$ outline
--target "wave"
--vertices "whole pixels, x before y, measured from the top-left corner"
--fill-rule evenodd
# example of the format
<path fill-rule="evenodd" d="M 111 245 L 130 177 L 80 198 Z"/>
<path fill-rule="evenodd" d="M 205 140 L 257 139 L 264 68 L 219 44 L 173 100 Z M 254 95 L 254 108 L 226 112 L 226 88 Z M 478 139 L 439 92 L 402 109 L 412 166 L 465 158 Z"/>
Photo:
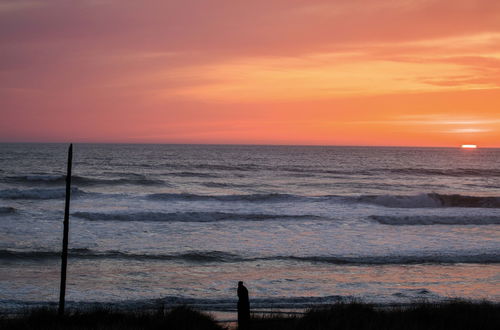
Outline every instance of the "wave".
<path fill-rule="evenodd" d="M 76 176 L 71 179 L 75 184 L 84 186 L 101 185 L 141 185 L 145 186 L 158 185 L 163 185 L 166 183 L 162 180 L 156 179 L 150 179 L 144 176 L 135 178 L 125 178 L 107 179 L 84 177 Z"/>
<path fill-rule="evenodd" d="M 395 169 L 379 169 L 379 171 L 384 171 L 397 174 L 416 175 L 443 176 L 461 177 L 468 176 L 491 177 L 500 177 L 500 170 L 496 169 L 486 169 L 468 168 L 446 169 L 417 168 L 397 168 Z"/>
<path fill-rule="evenodd" d="M 74 175 L 76 176 L 72 176 L 72 183 L 78 185 L 83 186 L 106 185 L 123 185 L 127 184 L 134 185 L 162 185 L 166 183 L 163 180 L 155 179 L 150 179 L 142 175 L 134 175 L 129 178 L 119 178 L 109 179 L 80 176 Z M 66 176 L 62 175 L 27 175 L 25 176 L 14 176 L 8 177 L 3 181 L 9 182 L 13 182 L 48 185 L 48 184 L 55 185 L 60 185 L 65 184 Z"/>
<path fill-rule="evenodd" d="M 413 175 L 422 176 L 440 176 L 463 177 L 467 176 L 490 177 L 500 177 L 500 169 L 494 169 L 465 168 L 447 169 L 425 168 L 384 168 L 344 169 L 337 169 L 319 168 L 312 166 L 268 166 L 253 164 L 231 165 L 221 165 L 199 164 L 197 165 L 172 165 L 171 168 L 197 170 L 222 171 L 259 171 L 263 170 L 284 172 L 309 175 L 320 174 L 346 176 L 350 176 L 357 175 L 366 176 L 384 174 L 388 173 L 393 174 Z"/>
<path fill-rule="evenodd" d="M 438 176 L 461 177 L 500 177 L 500 169 L 494 169 L 465 168 L 447 169 L 423 168 L 374 168 L 352 169 L 336 169 L 320 168 L 309 166 L 280 166 L 276 167 L 268 167 L 267 170 L 276 170 L 282 172 L 294 173 L 299 175 L 303 174 L 307 176 L 314 175 L 335 175 L 339 177 L 348 176 L 369 176 L 385 174 L 394 174 L 424 176 Z"/>
<path fill-rule="evenodd" d="M 241 194 L 229 195 L 202 195 L 187 193 L 153 193 L 145 196 L 146 198 L 161 201 L 207 201 L 230 202 L 268 203 L 281 202 L 319 202 L 342 203 L 359 203 L 370 204 L 392 208 L 440 208 L 444 207 L 477 208 L 500 208 L 500 197 L 480 196 L 472 196 L 452 194 L 425 193 L 417 195 L 371 195 L 349 196 L 332 195 L 314 196 L 303 196 L 290 194 L 276 193 Z M 0 198 L 9 199 L 52 199 L 63 198 L 65 195 L 65 188 L 21 189 L 13 188 L 9 189 L 0 190 Z M 72 193 L 78 195 L 89 194 L 74 186 Z M 112 180 L 116 183 L 128 183 L 132 181 L 128 179 L 122 179 L 118 181 Z M 153 182 L 145 181 L 146 184 L 153 184 Z M 154 180 L 155 184 L 160 184 Z"/>
<path fill-rule="evenodd" d="M 401 226 L 402 225 L 500 225 L 500 216 L 380 216 L 374 215 L 369 217 L 381 224 Z"/>
<path fill-rule="evenodd" d="M 243 260 L 238 256 L 230 253 L 218 251 L 193 251 L 181 253 L 167 254 L 139 254 L 116 251 L 97 251 L 85 248 L 78 248 L 74 249 L 69 249 L 69 254 L 70 258 L 85 259 L 123 259 L 146 260 L 173 260 L 199 262 L 218 262 L 239 261 Z M 61 251 L 31 251 L 9 250 L 0 250 L 0 259 L 31 259 L 36 260 L 53 259 L 57 259 L 61 257 Z"/>
<path fill-rule="evenodd" d="M 0 190 L 0 198 L 7 199 L 57 199 L 64 198 L 66 193 L 65 188 L 51 188 L 47 189 L 29 189 L 25 190 L 15 189 L 10 189 Z M 85 192 L 75 187 L 71 189 L 72 194 L 79 196 L 85 194 Z"/>
<path fill-rule="evenodd" d="M 157 193 L 153 194 L 147 195 L 148 198 L 156 200 L 161 200 L 170 201 L 177 200 L 184 201 L 182 200 L 191 201 L 227 201 L 240 202 L 238 201 L 247 202 L 271 202 L 290 201 L 303 199 L 308 198 L 295 195 L 274 193 L 262 194 L 249 194 L 227 195 L 201 195 L 186 193 Z"/>
<path fill-rule="evenodd" d="M 16 209 L 13 207 L 0 207 L 0 215 L 4 215 L 14 213 L 16 212 Z"/>
<path fill-rule="evenodd" d="M 488 197 L 470 196 L 455 194 L 450 195 L 433 193 L 428 193 L 426 194 L 422 194 L 410 196 L 398 195 L 363 195 L 353 199 L 358 202 L 378 205 L 387 207 L 402 208 L 425 208 L 448 207 L 464 207 L 468 208 L 472 207 L 479 208 L 500 208 L 500 197 Z"/>
<path fill-rule="evenodd" d="M 310 215 L 293 215 L 271 214 L 263 214 L 259 213 L 251 214 L 229 213 L 221 212 L 174 212 L 170 213 L 156 212 L 119 213 L 80 212 L 74 212 L 73 216 L 92 221 L 138 221 L 153 222 L 157 221 L 168 222 L 205 222 L 228 221 L 259 221 L 285 219 L 304 219 L 319 218 L 318 216 Z"/>
<path fill-rule="evenodd" d="M 377 265 L 420 264 L 444 264 L 467 263 L 500 263 L 500 254 L 495 254 L 458 255 L 432 255 L 384 256 L 362 256 L 358 257 L 328 256 L 297 256 L 273 257 L 270 259 L 279 259 L 326 263 L 337 264 Z"/>
<path fill-rule="evenodd" d="M 166 173 L 166 175 L 170 176 L 183 177 L 187 177 L 206 178 L 218 178 L 219 176 L 214 174 L 199 172 L 189 172 L 185 171 L 183 172 L 174 172 Z"/>
<path fill-rule="evenodd" d="M 312 174 L 319 174 L 338 175 L 339 177 L 346 176 L 371 176 L 383 174 L 399 174 L 406 175 L 429 176 L 440 176 L 463 177 L 471 176 L 488 177 L 500 177 L 500 170 L 496 169 L 467 169 L 463 168 L 455 169 L 443 169 L 421 168 L 380 168 L 348 170 L 344 170 L 340 169 L 336 170 L 327 169 L 303 168 L 299 167 L 295 168 L 291 167 L 280 167 L 279 170 L 286 172 Z"/>
<path fill-rule="evenodd" d="M 166 169 L 178 170 L 195 171 L 199 170 L 208 171 L 215 171 L 219 172 L 232 171 L 242 171 L 242 172 L 263 170 L 272 169 L 271 167 L 263 165 L 251 164 L 236 164 L 232 165 L 222 164 L 195 164 L 177 163 L 167 162 L 169 163 L 158 164 L 154 166 L 155 167 L 160 167 Z M 142 164 L 136 164 L 130 166 L 138 167 L 142 167 Z M 149 164 L 143 167 L 153 167 L 152 165 Z"/>
<path fill-rule="evenodd" d="M 168 201 L 211 201 L 234 202 L 289 202 L 312 201 L 324 201 L 338 203 L 360 203 L 371 204 L 393 208 L 428 208 L 453 207 L 500 208 L 500 197 L 488 197 L 470 196 L 455 194 L 450 195 L 434 193 L 427 193 L 416 195 L 372 195 L 350 196 L 329 195 L 319 196 L 303 196 L 277 193 L 259 194 L 214 195 L 202 195 L 186 193 L 157 193 L 146 196 L 150 199 Z"/>
<path fill-rule="evenodd" d="M 266 170 L 273 170 L 288 173 L 288 176 L 307 177 L 316 175 L 340 178 L 347 176 L 372 176 L 392 174 L 418 176 L 434 176 L 457 177 L 500 177 L 500 170 L 496 169 L 461 168 L 453 169 L 414 168 L 380 168 L 348 169 L 322 169 L 315 167 L 293 166 L 280 166 L 274 168 L 270 167 Z"/>
<path fill-rule="evenodd" d="M 69 250 L 69 257 L 79 259 L 128 259 L 148 261 L 149 260 L 182 261 L 197 263 L 211 263 L 215 262 L 220 263 L 243 262 L 266 261 L 282 261 L 322 263 L 344 265 L 382 265 L 427 264 L 449 264 L 464 263 L 487 264 L 500 263 L 500 254 L 488 253 L 482 254 L 460 255 L 414 255 L 400 256 L 396 255 L 382 256 L 268 256 L 248 257 L 232 253 L 220 251 L 191 251 L 167 254 L 153 254 L 133 253 L 117 251 L 97 251 L 84 248 Z M 25 259 L 38 260 L 57 259 L 61 257 L 61 251 L 42 251 L 0 250 L 0 259 L 5 260 Z"/>
<path fill-rule="evenodd" d="M 194 165 L 189 165 L 186 167 L 190 168 L 201 169 L 214 171 L 257 171 L 263 169 L 264 167 L 260 165 L 254 164 L 238 164 L 232 165 L 212 164 L 198 164 Z"/>
<path fill-rule="evenodd" d="M 198 184 L 211 188 L 245 188 L 250 186 L 247 184 L 240 184 L 225 182 L 201 182 Z"/>
<path fill-rule="evenodd" d="M 66 176 L 62 175 L 27 175 L 25 176 L 20 176 L 8 177 L 8 179 L 10 179 L 14 181 L 18 181 L 23 182 L 21 181 L 32 182 L 55 183 L 64 183 L 65 181 Z"/>

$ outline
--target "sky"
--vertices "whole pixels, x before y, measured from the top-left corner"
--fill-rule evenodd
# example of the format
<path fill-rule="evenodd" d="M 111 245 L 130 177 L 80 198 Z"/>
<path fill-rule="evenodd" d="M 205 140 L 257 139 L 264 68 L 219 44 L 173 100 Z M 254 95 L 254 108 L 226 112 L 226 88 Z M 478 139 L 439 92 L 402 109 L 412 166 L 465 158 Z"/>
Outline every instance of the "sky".
<path fill-rule="evenodd" d="M 0 142 L 71 142 L 281 144 L 324 145 L 453 146 L 472 143 L 482 147 L 500 147 L 500 0 L 300 0 L 78 0 L 0 0 Z"/>

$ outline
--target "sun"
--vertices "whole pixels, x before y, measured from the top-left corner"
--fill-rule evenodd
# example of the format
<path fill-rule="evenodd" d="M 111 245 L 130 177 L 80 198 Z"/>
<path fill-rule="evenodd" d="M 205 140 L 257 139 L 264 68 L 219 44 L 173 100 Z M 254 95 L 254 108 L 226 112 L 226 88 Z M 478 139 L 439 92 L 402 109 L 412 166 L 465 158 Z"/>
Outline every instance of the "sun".
<path fill-rule="evenodd" d="M 461 148 L 466 149 L 476 149 L 477 147 L 477 145 L 473 144 L 465 144 L 461 146 Z"/>

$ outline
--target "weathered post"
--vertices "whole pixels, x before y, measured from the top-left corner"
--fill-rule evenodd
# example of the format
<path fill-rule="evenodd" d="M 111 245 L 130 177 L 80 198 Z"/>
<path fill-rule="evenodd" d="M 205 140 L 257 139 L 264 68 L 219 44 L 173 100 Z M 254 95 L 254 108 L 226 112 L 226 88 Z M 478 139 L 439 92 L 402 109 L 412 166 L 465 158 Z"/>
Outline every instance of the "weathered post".
<path fill-rule="evenodd" d="M 64 216 L 63 242 L 62 251 L 61 274 L 60 289 L 59 306 L 58 313 L 61 317 L 64 314 L 65 306 L 66 275 L 67 269 L 68 247 L 69 235 L 69 209 L 70 205 L 71 183 L 72 157 L 72 144 L 70 144 L 68 154 L 67 172 L 66 181 L 65 209 Z"/>

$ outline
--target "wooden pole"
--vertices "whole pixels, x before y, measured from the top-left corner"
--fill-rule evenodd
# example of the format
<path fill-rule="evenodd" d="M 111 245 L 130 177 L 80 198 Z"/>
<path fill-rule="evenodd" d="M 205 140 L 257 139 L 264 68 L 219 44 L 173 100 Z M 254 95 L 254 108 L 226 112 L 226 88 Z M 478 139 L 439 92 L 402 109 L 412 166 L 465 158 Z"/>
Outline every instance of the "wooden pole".
<path fill-rule="evenodd" d="M 64 218 L 63 241 L 62 251 L 61 274 L 60 289 L 59 306 L 58 313 L 61 317 L 64 314 L 65 306 L 66 277 L 67 269 L 68 247 L 69 235 L 69 211 L 70 205 L 71 183 L 72 157 L 72 144 L 70 144 L 68 152 L 67 174 L 66 179 L 66 186 L 65 207 Z"/>

